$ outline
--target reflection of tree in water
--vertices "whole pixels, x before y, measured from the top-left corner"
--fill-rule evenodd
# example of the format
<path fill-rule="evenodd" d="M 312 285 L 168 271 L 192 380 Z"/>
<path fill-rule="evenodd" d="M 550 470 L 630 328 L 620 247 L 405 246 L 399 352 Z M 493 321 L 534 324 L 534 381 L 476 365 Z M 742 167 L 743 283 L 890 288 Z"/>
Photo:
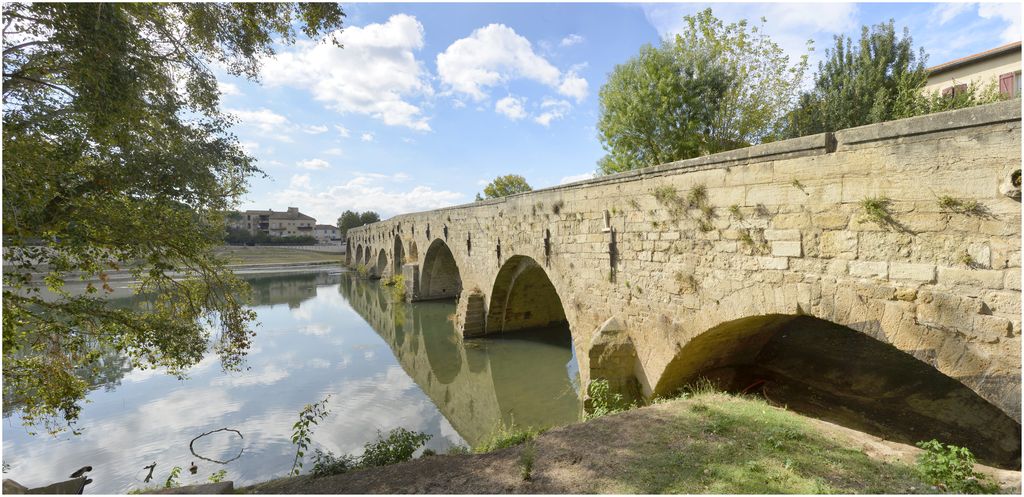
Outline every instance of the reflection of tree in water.
<path fill-rule="evenodd" d="M 286 303 L 291 308 L 296 308 L 304 301 L 316 296 L 316 286 L 338 283 L 340 277 L 322 271 L 314 273 L 282 273 L 267 275 L 239 275 L 252 286 L 253 305 L 272 305 Z M 88 366 L 74 370 L 75 376 L 86 383 L 89 392 L 102 388 L 106 391 L 112 391 L 119 387 L 124 376 L 134 368 L 126 356 L 111 346 L 100 347 L 91 343 L 88 349 L 89 353 L 96 356 L 96 360 Z M 144 310 L 152 307 L 153 294 L 134 294 L 129 296 L 110 298 L 108 302 L 110 307 L 116 309 L 130 308 Z M 27 399 L 22 396 L 17 396 L 13 390 L 14 383 L 5 382 L 3 386 L 3 416 L 7 418 L 26 406 Z"/>
<path fill-rule="evenodd" d="M 283 273 L 268 275 L 245 275 L 241 277 L 252 286 L 253 305 L 268 305 L 287 304 L 290 309 L 298 308 L 302 302 L 315 297 L 317 286 L 329 285 L 338 283 L 339 275 L 332 275 L 325 272 L 317 272 L 315 273 Z"/>

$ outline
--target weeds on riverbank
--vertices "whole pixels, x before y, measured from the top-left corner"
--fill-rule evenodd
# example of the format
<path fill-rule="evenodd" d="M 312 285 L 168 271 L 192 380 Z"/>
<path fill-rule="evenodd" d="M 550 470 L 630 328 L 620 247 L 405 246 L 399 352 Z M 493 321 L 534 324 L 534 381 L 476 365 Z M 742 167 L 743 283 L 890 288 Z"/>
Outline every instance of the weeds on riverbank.
<path fill-rule="evenodd" d="M 532 440 L 545 431 L 534 428 L 519 428 L 513 423 L 507 426 L 503 424 L 494 432 L 490 438 L 473 449 L 473 453 L 486 453 L 501 449 L 515 446 Z"/>
<path fill-rule="evenodd" d="M 611 393 L 609 381 L 602 379 L 597 379 L 591 381 L 588 387 L 588 394 L 590 401 L 590 407 L 584 415 L 585 420 L 593 419 L 610 414 L 621 412 L 638 407 L 637 403 L 628 403 L 620 393 Z"/>
<path fill-rule="evenodd" d="M 972 452 L 965 447 L 960 447 L 953 445 L 945 445 L 933 439 L 925 442 L 920 442 L 916 445 L 924 451 L 917 458 L 918 468 L 924 479 L 930 483 L 953 493 L 978 494 L 990 494 L 999 492 L 999 486 L 988 482 L 985 476 L 973 470 L 976 460 Z"/>
<path fill-rule="evenodd" d="M 305 453 L 311 443 L 312 429 L 313 425 L 316 425 L 328 415 L 330 411 L 325 407 L 330 398 L 329 394 L 325 399 L 319 402 L 311 404 L 307 404 L 299 414 L 299 419 L 293 426 L 293 434 L 291 440 L 296 447 L 296 453 L 291 471 L 291 474 L 296 475 L 300 474 Z"/>
<path fill-rule="evenodd" d="M 313 477 L 320 477 L 344 473 L 351 470 L 390 465 L 411 460 L 416 451 L 424 445 L 432 436 L 427 434 L 408 430 L 402 428 L 396 428 L 385 435 L 379 432 L 376 440 L 365 444 L 364 453 L 360 456 L 344 455 L 336 456 L 330 451 L 324 452 L 319 449 L 315 450 L 313 459 L 314 463 L 311 473 Z"/>

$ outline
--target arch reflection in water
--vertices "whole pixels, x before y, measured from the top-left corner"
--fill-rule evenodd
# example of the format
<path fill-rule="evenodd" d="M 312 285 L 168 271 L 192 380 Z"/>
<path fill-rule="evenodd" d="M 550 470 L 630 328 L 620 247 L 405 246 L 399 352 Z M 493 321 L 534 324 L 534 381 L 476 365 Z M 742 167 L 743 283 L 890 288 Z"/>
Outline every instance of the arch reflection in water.
<path fill-rule="evenodd" d="M 459 434 L 470 444 L 475 446 L 486 440 L 500 425 L 543 428 L 573 423 L 579 419 L 582 407 L 572 379 L 567 370 L 575 371 L 568 330 L 565 326 L 520 332 L 504 338 L 475 342 L 463 342 L 454 329 L 448 317 L 455 311 L 455 303 L 436 301 L 407 304 L 393 301 L 388 292 L 377 284 L 352 278 L 343 278 L 340 290 L 353 307 L 388 344 L 404 370 L 431 399 Z"/>

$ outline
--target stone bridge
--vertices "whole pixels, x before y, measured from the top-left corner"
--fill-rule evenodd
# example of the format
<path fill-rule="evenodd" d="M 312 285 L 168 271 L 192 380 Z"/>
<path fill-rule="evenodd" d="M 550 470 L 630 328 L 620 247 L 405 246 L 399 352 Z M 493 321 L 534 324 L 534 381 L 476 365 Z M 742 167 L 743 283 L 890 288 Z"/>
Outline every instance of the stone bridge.
<path fill-rule="evenodd" d="M 455 325 L 464 337 L 476 337 L 566 322 L 570 330 L 584 385 L 593 378 L 605 378 L 619 391 L 645 397 L 672 393 L 701 374 L 759 361 L 773 342 L 792 334 L 796 324 L 841 328 L 908 356 L 962 385 L 1019 425 L 1021 406 L 1021 207 L 1020 203 L 1021 103 L 1012 101 L 782 141 L 477 203 L 400 216 L 349 231 L 349 265 L 364 266 L 372 278 L 403 274 L 409 300 L 458 298 Z M 849 368 L 826 368 L 818 373 L 855 395 L 865 395 L 874 356 L 843 350 L 830 333 L 809 334 L 816 354 L 848 363 Z M 870 392 L 873 399 L 885 391 L 894 399 L 914 399 L 913 378 L 890 378 Z"/>

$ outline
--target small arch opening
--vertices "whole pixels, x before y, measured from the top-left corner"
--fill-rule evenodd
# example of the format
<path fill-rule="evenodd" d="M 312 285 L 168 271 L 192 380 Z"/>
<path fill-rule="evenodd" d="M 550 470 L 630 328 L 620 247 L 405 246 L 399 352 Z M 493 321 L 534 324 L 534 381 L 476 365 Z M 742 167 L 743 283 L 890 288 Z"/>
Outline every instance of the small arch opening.
<path fill-rule="evenodd" d="M 462 288 L 461 274 L 452 253 L 447 244 L 436 238 L 429 246 L 425 255 L 423 268 L 420 279 L 420 299 L 425 300 L 434 300 L 455 298 L 460 295 Z"/>
<path fill-rule="evenodd" d="M 404 248 L 400 237 L 395 236 L 392 257 L 392 274 L 397 276 L 402 274 L 402 267 L 404 260 Z"/>
<path fill-rule="evenodd" d="M 388 261 L 386 251 L 383 249 L 381 249 L 378 254 L 377 261 L 371 276 L 378 279 L 382 277 L 387 268 Z"/>
<path fill-rule="evenodd" d="M 491 294 L 486 330 L 487 334 L 556 326 L 568 327 L 567 319 L 560 298 L 551 281 L 541 265 L 528 256 L 513 256 L 504 263 L 496 278 Z"/>

